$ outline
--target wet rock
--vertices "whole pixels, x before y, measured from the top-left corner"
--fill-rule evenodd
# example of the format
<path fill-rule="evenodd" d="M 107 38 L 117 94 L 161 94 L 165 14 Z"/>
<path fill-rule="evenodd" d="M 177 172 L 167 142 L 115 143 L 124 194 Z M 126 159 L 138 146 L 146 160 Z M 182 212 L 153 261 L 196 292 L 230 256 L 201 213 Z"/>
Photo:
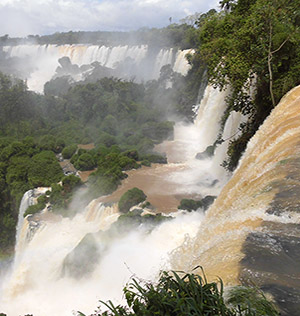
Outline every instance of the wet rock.
<path fill-rule="evenodd" d="M 201 152 L 196 154 L 195 158 L 199 160 L 202 160 L 213 156 L 214 155 L 215 147 L 214 145 L 212 145 L 208 146 L 205 150 L 206 151 Z"/>
<path fill-rule="evenodd" d="M 67 255 L 63 263 L 62 276 L 69 276 L 75 278 L 81 278 L 88 275 L 93 272 L 96 265 L 100 258 L 100 251 L 97 245 L 96 239 L 93 234 L 87 234 L 74 249 L 72 252 Z"/>
<path fill-rule="evenodd" d="M 263 227 L 263 231 L 249 234 L 243 246 L 243 252 L 245 256 L 241 263 L 240 281 L 245 285 L 254 284 L 266 292 L 271 294 L 279 307 L 282 315 L 289 316 L 295 316 L 299 315 L 300 305 L 300 236 L 300 224 L 286 224 L 266 222 Z"/>

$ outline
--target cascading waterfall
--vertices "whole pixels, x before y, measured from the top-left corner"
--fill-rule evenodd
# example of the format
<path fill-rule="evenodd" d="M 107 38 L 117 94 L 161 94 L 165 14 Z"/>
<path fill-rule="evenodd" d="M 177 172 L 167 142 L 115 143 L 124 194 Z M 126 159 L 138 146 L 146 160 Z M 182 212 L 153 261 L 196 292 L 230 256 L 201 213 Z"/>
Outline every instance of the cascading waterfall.
<path fill-rule="evenodd" d="M 187 237 L 185 232 L 189 231 L 189 236 L 195 236 L 198 225 L 202 218 L 202 213 L 195 213 L 188 217 L 178 214 L 177 218 L 171 222 L 167 222 L 156 228 L 150 234 L 145 232 L 143 227 L 120 238 L 116 241 L 112 241 L 110 246 L 92 274 L 79 280 L 61 275 L 64 259 L 74 249 L 87 233 L 95 233 L 102 228 L 103 219 L 113 222 L 118 215 L 115 207 L 95 207 L 97 203 L 93 202 L 82 214 L 78 214 L 72 219 L 64 219 L 58 222 L 52 222 L 43 223 L 32 239 L 23 253 L 21 262 L 14 270 L 9 282 L 7 280 L 0 306 L 7 313 L 12 316 L 31 312 L 35 315 L 71 315 L 73 310 L 80 310 L 90 314 L 97 305 L 97 299 L 103 299 L 120 298 L 121 289 L 133 273 L 147 279 L 153 279 L 157 274 L 160 268 L 169 268 L 167 255 L 172 249 L 179 246 Z M 100 236 L 96 237 L 100 252 L 105 243 Z"/>
<path fill-rule="evenodd" d="M 11 316 L 16 316 L 21 314 L 32 313 L 36 316 L 65 315 L 71 315 L 72 310 L 80 310 L 86 313 L 91 313 L 96 306 L 98 299 L 105 300 L 111 299 L 121 301 L 121 289 L 133 274 L 145 279 L 155 280 L 160 269 L 170 269 L 173 265 L 168 254 L 183 244 L 188 244 L 196 235 L 204 216 L 203 212 L 196 212 L 185 214 L 178 212 L 173 215 L 175 219 L 163 223 L 149 232 L 149 228 L 142 226 L 137 229 L 115 239 L 108 239 L 102 234 L 98 234 L 99 230 L 106 231 L 119 215 L 116 204 L 107 207 L 98 200 L 93 200 L 84 211 L 78 213 L 74 218 L 61 218 L 51 213 L 47 212 L 36 219 L 28 218 L 24 220 L 23 229 L 32 220 L 38 221 L 39 225 L 31 239 L 22 250 L 21 258 L 14 267 L 11 275 L 5 283 L 4 294 L 0 300 L 1 309 Z M 215 141 L 220 127 L 219 121 L 225 109 L 225 92 L 214 90 L 209 86 L 200 105 L 199 115 L 204 115 L 211 123 L 206 133 L 207 123 L 199 117 L 196 124 L 187 126 L 177 125 L 175 129 L 175 140 L 165 143 L 162 149 L 166 149 L 170 161 L 175 157 L 172 164 L 154 166 L 156 172 L 173 184 L 172 188 L 174 196 L 181 195 L 186 191 L 193 197 L 197 195 L 201 196 L 220 190 L 221 185 L 216 189 L 206 177 L 215 177 L 212 169 L 213 159 L 209 158 L 200 161 L 195 159 L 196 153 Z M 89 239 L 94 240 L 99 258 L 90 274 L 84 276 L 79 280 L 74 277 L 74 271 L 78 270 L 75 262 L 75 270 L 69 267 L 78 253 L 78 249 Z M 155 181 L 150 191 L 145 193 L 150 196 L 156 190 L 161 191 L 161 181 Z M 92 254 L 85 254 L 85 260 L 92 260 Z M 21 238 L 27 238 L 24 234 L 18 240 L 18 244 L 23 242 Z M 178 150 L 177 158 L 172 148 Z M 172 187 L 165 186 L 166 192 Z M 140 173 L 141 169 L 132 172 Z M 150 167 L 147 172 L 152 173 Z"/>
<path fill-rule="evenodd" d="M 18 221 L 16 231 L 16 241 L 20 240 L 20 236 L 24 221 L 24 214 L 26 210 L 29 206 L 34 204 L 33 197 L 33 190 L 29 190 L 24 194 L 20 204 L 19 214 L 18 217 Z M 16 247 L 18 244 L 18 242 L 16 242 Z M 16 251 L 17 253 L 17 248 Z"/>
<path fill-rule="evenodd" d="M 201 264 L 210 278 L 220 277 L 228 284 L 247 283 L 254 283 L 272 294 L 281 309 L 282 315 L 298 315 L 300 306 L 300 273 L 299 262 L 300 228 L 299 204 L 300 180 L 299 164 L 300 144 L 299 140 L 300 130 L 299 120 L 300 92 L 300 85 L 291 91 L 284 97 L 248 144 L 247 149 L 236 171 L 202 221 L 196 238 L 175 251 L 172 258 L 173 268 L 189 270 Z"/>
<path fill-rule="evenodd" d="M 184 55 L 192 52 L 192 49 L 177 51 L 173 49 L 161 49 L 154 53 L 149 49 L 147 45 L 133 46 L 126 45 L 113 47 L 92 45 L 26 45 L 6 46 L 3 48 L 9 57 L 16 57 L 26 59 L 27 63 L 34 65 L 34 71 L 25 75 L 29 89 L 43 93 L 44 84 L 52 78 L 55 73 L 56 68 L 59 66 L 58 59 L 65 56 L 70 58 L 71 63 L 79 66 L 92 64 L 94 62 L 98 62 L 102 66 L 114 69 L 123 64 L 129 61 L 131 66 L 125 72 L 121 71 L 114 75 L 123 78 L 133 78 L 139 81 L 151 80 L 159 77 L 161 67 L 169 63 L 174 71 L 185 75 L 190 67 Z M 77 81 L 83 79 L 80 75 L 74 77 Z"/>

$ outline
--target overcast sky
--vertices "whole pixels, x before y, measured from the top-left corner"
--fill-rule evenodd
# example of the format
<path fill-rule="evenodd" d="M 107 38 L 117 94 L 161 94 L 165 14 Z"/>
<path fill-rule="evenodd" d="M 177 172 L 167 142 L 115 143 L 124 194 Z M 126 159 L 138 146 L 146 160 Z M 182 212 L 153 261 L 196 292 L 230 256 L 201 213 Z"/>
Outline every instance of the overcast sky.
<path fill-rule="evenodd" d="M 169 18 L 172 17 L 172 22 L 177 22 L 186 16 L 199 12 L 203 13 L 212 8 L 217 8 L 219 0 L 3 0 L 0 0 L 0 36 L 8 33 L 10 37 L 19 36 L 26 36 L 30 34 L 50 34 L 58 31 L 62 32 L 71 30 L 75 31 L 82 30 L 119 30 L 124 31 L 137 29 L 143 27 L 162 27 L 169 24 Z"/>

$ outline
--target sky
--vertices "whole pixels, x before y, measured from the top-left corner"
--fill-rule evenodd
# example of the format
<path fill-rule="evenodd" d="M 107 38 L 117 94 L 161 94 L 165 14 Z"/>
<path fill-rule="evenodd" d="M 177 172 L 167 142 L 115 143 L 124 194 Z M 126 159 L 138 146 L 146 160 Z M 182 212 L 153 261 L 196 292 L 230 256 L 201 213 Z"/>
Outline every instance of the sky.
<path fill-rule="evenodd" d="M 40 35 L 51 34 L 56 32 L 77 31 L 95 31 L 99 30 L 108 31 L 123 31 L 134 30 L 143 27 L 163 27 L 169 24 L 169 18 L 172 17 L 172 22 L 177 22 L 181 19 L 196 12 L 204 13 L 213 8 L 217 9 L 219 0 L 3 0 L 0 0 L 0 36 L 7 34 L 11 37 L 33 35 Z"/>

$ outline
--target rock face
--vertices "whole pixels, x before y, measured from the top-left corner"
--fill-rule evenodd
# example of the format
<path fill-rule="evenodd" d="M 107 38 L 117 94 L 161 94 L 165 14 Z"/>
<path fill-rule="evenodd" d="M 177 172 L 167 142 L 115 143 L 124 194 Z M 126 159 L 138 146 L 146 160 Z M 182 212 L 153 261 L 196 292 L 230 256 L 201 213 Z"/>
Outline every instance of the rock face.
<path fill-rule="evenodd" d="M 199 160 L 205 159 L 213 156 L 214 155 L 215 147 L 214 145 L 210 145 L 212 146 L 208 146 L 205 150 L 205 151 L 198 153 L 197 153 L 195 158 Z"/>
<path fill-rule="evenodd" d="M 63 263 L 62 276 L 69 276 L 78 279 L 88 275 L 93 271 L 97 262 L 99 261 L 101 253 L 97 245 L 96 239 L 93 234 L 87 234 L 80 242 L 77 246 L 72 252 L 68 254 Z"/>

